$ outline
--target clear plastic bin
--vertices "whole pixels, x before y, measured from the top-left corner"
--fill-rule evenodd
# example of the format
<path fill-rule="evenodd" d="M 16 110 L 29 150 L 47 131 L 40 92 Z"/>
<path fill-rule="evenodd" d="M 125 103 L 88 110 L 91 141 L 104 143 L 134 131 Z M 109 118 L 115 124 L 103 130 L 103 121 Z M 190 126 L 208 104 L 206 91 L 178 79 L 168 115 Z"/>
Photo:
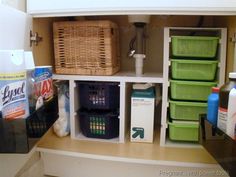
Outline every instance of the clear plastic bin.
<path fill-rule="evenodd" d="M 119 133 L 119 120 L 118 118 L 119 114 L 115 112 L 95 111 L 82 110 L 84 109 L 80 110 L 79 111 L 79 116 L 80 128 L 84 136 L 85 135 L 87 137 L 94 138 L 109 139 L 113 138 L 118 137 Z"/>
<path fill-rule="evenodd" d="M 217 83 L 215 82 L 208 82 L 190 81 L 172 80 L 170 81 L 171 91 L 171 98 L 175 100 L 179 100 L 198 101 L 207 101 L 207 99 L 209 95 L 211 92 L 211 88 L 215 86 L 216 86 Z"/>
<path fill-rule="evenodd" d="M 199 141 L 199 122 L 189 121 L 190 122 L 184 121 L 173 121 L 168 123 L 169 127 L 169 137 L 171 140 L 178 141 Z"/>
<path fill-rule="evenodd" d="M 217 51 L 217 47 L 219 39 L 218 37 L 198 36 L 173 36 L 171 37 L 172 47 L 172 55 L 176 57 L 187 57 L 206 58 L 214 58 L 216 55 Z"/>
<path fill-rule="evenodd" d="M 174 79 L 188 80 L 211 81 L 215 79 L 216 72 L 217 68 L 218 61 L 214 61 L 198 60 L 184 60 L 180 59 L 176 60 L 172 59 L 171 61 L 171 65 L 172 77 Z"/>
<path fill-rule="evenodd" d="M 119 83 L 111 82 L 79 82 L 80 107 L 81 106 L 82 108 L 89 109 L 112 110 L 119 108 L 119 101 L 120 97 L 119 94 L 120 92 Z"/>
<path fill-rule="evenodd" d="M 169 101 L 170 105 L 170 116 L 172 119 L 181 120 L 199 120 L 199 115 L 202 114 L 206 114 L 207 110 L 207 103 L 197 102 L 193 102 L 179 101 L 175 101 L 171 100 Z"/>

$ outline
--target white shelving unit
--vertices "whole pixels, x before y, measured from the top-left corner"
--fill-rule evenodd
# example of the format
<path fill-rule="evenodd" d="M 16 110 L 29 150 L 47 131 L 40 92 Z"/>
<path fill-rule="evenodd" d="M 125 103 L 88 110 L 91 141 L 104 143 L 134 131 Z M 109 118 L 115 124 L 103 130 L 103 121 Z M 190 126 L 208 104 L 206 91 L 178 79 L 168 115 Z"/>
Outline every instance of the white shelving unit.
<path fill-rule="evenodd" d="M 69 80 L 70 90 L 70 112 L 71 134 L 72 139 L 84 140 L 101 141 L 105 141 L 117 143 L 124 143 L 127 135 L 129 131 L 130 111 L 131 88 L 131 84 L 136 83 L 152 83 L 156 85 L 162 85 L 163 81 L 163 77 L 162 73 L 146 73 L 141 77 L 136 77 L 134 73 L 128 72 L 119 72 L 112 76 L 94 76 L 72 75 L 54 75 L 53 78 L 59 80 Z M 120 87 L 120 108 L 119 113 L 120 113 L 119 117 L 120 121 L 119 133 L 119 137 L 110 140 L 100 139 L 88 138 L 82 135 L 79 126 L 79 121 L 78 123 L 79 118 L 76 112 L 80 108 L 79 101 L 78 87 L 76 85 L 76 81 L 100 81 L 107 82 L 105 81 L 114 82 L 118 82 Z"/>
<path fill-rule="evenodd" d="M 190 33 L 188 32 L 207 32 L 214 35 L 219 37 L 220 39 L 218 46 L 218 52 L 217 57 L 219 62 L 217 72 L 217 76 L 216 81 L 218 82 L 218 86 L 220 86 L 224 84 L 225 76 L 226 54 L 227 31 L 227 29 L 225 28 L 197 28 L 175 27 L 167 27 L 165 28 L 164 29 L 164 49 L 163 56 L 164 60 L 163 73 L 163 85 L 162 106 L 162 115 L 161 122 L 162 126 L 161 129 L 160 144 L 161 146 L 194 147 L 200 147 L 200 145 L 199 144 L 189 143 L 179 143 L 173 142 L 169 140 L 166 134 L 168 126 L 167 121 L 168 123 L 168 114 L 167 110 L 169 106 L 168 99 L 169 99 L 169 95 L 168 91 L 170 84 L 169 80 L 170 78 L 170 73 L 169 69 L 170 63 L 170 57 L 171 53 L 170 48 L 171 40 L 171 36 L 177 33 L 181 33 L 181 35 L 188 34 Z"/>
<path fill-rule="evenodd" d="M 182 35 L 187 32 L 192 32 L 197 31 L 213 33 L 220 38 L 218 49 L 218 61 L 219 59 L 218 72 L 217 76 L 218 86 L 223 85 L 225 76 L 226 43 L 227 35 L 227 30 L 224 28 L 193 28 L 170 27 L 164 28 L 163 67 L 163 73 L 146 73 L 141 77 L 137 77 L 134 72 L 119 72 L 112 76 L 96 76 L 74 75 L 54 75 L 54 79 L 63 80 L 68 80 L 70 84 L 70 105 L 71 115 L 70 119 L 71 123 L 71 138 L 81 140 L 105 141 L 117 143 L 124 143 L 127 138 L 126 137 L 129 133 L 130 110 L 131 88 L 131 83 L 144 83 L 149 82 L 161 86 L 161 99 L 162 101 L 158 103 L 161 104 L 161 116 L 155 118 L 161 120 L 159 126 L 156 131 L 160 131 L 160 146 L 188 147 L 200 147 L 200 144 L 186 143 L 178 143 L 170 141 L 167 136 L 168 120 L 168 112 L 169 102 L 168 104 L 169 93 L 168 92 L 170 83 L 169 82 L 170 75 L 169 72 L 170 60 L 169 62 L 170 55 L 170 51 L 171 35 L 180 32 Z M 100 81 L 119 82 L 120 88 L 120 113 L 119 118 L 120 120 L 119 137 L 114 139 L 108 140 L 90 138 L 86 138 L 80 131 L 79 124 L 79 118 L 76 112 L 79 108 L 79 99 L 78 88 L 76 85 L 76 81 Z"/>

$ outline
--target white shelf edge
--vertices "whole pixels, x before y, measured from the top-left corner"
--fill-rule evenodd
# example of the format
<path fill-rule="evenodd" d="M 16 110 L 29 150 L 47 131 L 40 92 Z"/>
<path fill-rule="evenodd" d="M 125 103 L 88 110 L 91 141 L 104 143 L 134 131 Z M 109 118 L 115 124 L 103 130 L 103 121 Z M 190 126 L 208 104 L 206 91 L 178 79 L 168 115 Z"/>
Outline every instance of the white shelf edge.
<path fill-rule="evenodd" d="M 192 142 L 184 142 L 178 141 L 174 142 L 176 141 L 171 141 L 167 136 L 166 139 L 165 147 L 169 147 L 182 148 L 197 148 L 201 149 L 204 147 L 200 144 L 199 144 Z"/>
<path fill-rule="evenodd" d="M 141 159 L 131 158 L 119 157 L 103 155 L 88 154 L 86 153 L 75 152 L 60 150 L 55 150 L 44 148 L 37 147 L 37 149 L 36 150 L 43 153 L 49 153 L 59 155 L 64 155 L 74 157 L 86 158 L 98 160 L 112 161 L 119 162 L 134 163 L 138 164 L 157 165 L 171 166 L 186 167 L 190 167 L 209 168 L 216 168 L 220 166 L 217 164 L 196 163 L 190 162 L 183 162 L 173 161 L 155 160 Z"/>
<path fill-rule="evenodd" d="M 203 31 L 219 31 L 223 29 L 226 29 L 224 28 L 217 28 L 203 27 L 166 27 L 167 29 L 172 30 L 188 30 Z"/>
<path fill-rule="evenodd" d="M 88 81 L 105 81 L 122 82 L 120 81 L 127 82 L 144 82 L 159 83 L 163 83 L 163 74 L 161 73 L 145 73 L 143 76 L 139 77 L 135 76 L 135 74 L 131 72 L 120 72 L 116 74 L 111 76 L 98 76 L 80 75 L 67 75 L 55 74 L 53 75 L 53 79 L 62 80 Z"/>
<path fill-rule="evenodd" d="M 103 0 L 92 1 L 92 0 L 83 1 L 69 0 L 65 3 L 65 1 L 51 0 L 50 1 L 44 0 L 27 0 L 27 13 L 34 15 L 50 16 L 57 15 L 61 16 L 64 15 L 69 15 L 73 14 L 78 15 L 119 15 L 142 14 L 151 14 L 164 15 L 162 14 L 171 15 L 197 15 L 226 15 L 230 14 L 235 15 L 236 13 L 236 2 L 233 0 L 200 0 L 196 1 L 178 0 L 172 0 L 171 3 L 169 1 L 161 0 L 156 1 L 154 0 L 148 0 L 144 1 L 140 0 L 136 0 L 134 4 L 132 1 L 121 0 L 118 2 L 114 0 L 107 1 Z"/>
<path fill-rule="evenodd" d="M 87 141 L 91 141 L 102 142 L 117 143 L 121 143 L 119 141 L 119 137 L 114 138 L 110 139 L 106 139 L 92 138 L 85 137 L 82 133 L 80 133 L 76 135 L 74 139 L 76 140 Z"/>
<path fill-rule="evenodd" d="M 192 11 L 186 11 L 188 10 L 182 11 L 161 11 L 141 10 L 137 12 L 131 11 L 128 13 L 125 11 L 100 11 L 102 12 L 94 11 L 95 12 L 91 11 L 87 12 L 88 11 L 72 12 L 64 12 L 56 11 L 52 12 L 46 11 L 28 11 L 28 15 L 29 14 L 34 18 L 51 17 L 55 17 L 74 16 L 89 16 L 116 15 L 138 15 L 142 14 L 149 15 L 203 15 L 222 16 L 232 16 L 236 15 L 236 11 Z"/>

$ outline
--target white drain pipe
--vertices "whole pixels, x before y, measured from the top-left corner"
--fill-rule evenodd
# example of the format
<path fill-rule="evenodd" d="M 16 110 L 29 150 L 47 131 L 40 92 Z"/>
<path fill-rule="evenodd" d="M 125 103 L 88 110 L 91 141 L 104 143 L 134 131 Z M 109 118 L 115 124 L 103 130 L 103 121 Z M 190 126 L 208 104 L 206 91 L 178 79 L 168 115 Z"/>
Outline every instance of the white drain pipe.
<path fill-rule="evenodd" d="M 236 43 L 234 41 L 234 51 L 233 64 L 233 71 L 236 72 Z"/>
<path fill-rule="evenodd" d="M 146 56 L 143 54 L 134 54 L 133 56 L 135 59 L 135 66 L 136 76 L 142 76 L 143 74 L 143 61 Z"/>
<path fill-rule="evenodd" d="M 143 53 L 145 52 L 144 49 L 144 28 L 147 23 L 149 23 L 150 17 L 149 15 L 130 15 L 132 16 L 128 16 L 129 22 L 134 24 L 134 25 L 136 29 L 136 48 L 134 53 L 133 58 L 135 58 L 135 68 L 136 76 L 142 76 L 143 74 L 143 64 L 144 58 L 147 56 Z"/>

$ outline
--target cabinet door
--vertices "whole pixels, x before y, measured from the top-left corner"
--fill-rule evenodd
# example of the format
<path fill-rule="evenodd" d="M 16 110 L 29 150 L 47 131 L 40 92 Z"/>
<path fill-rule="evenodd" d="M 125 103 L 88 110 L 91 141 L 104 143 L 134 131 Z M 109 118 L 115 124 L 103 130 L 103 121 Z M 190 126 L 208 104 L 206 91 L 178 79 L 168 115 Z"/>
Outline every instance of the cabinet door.
<path fill-rule="evenodd" d="M 32 18 L 25 13 L 23 12 L 7 6 L 5 5 L 1 5 L 0 3 L 0 49 L 18 49 L 31 50 L 30 43 L 30 32 L 32 24 Z"/>

